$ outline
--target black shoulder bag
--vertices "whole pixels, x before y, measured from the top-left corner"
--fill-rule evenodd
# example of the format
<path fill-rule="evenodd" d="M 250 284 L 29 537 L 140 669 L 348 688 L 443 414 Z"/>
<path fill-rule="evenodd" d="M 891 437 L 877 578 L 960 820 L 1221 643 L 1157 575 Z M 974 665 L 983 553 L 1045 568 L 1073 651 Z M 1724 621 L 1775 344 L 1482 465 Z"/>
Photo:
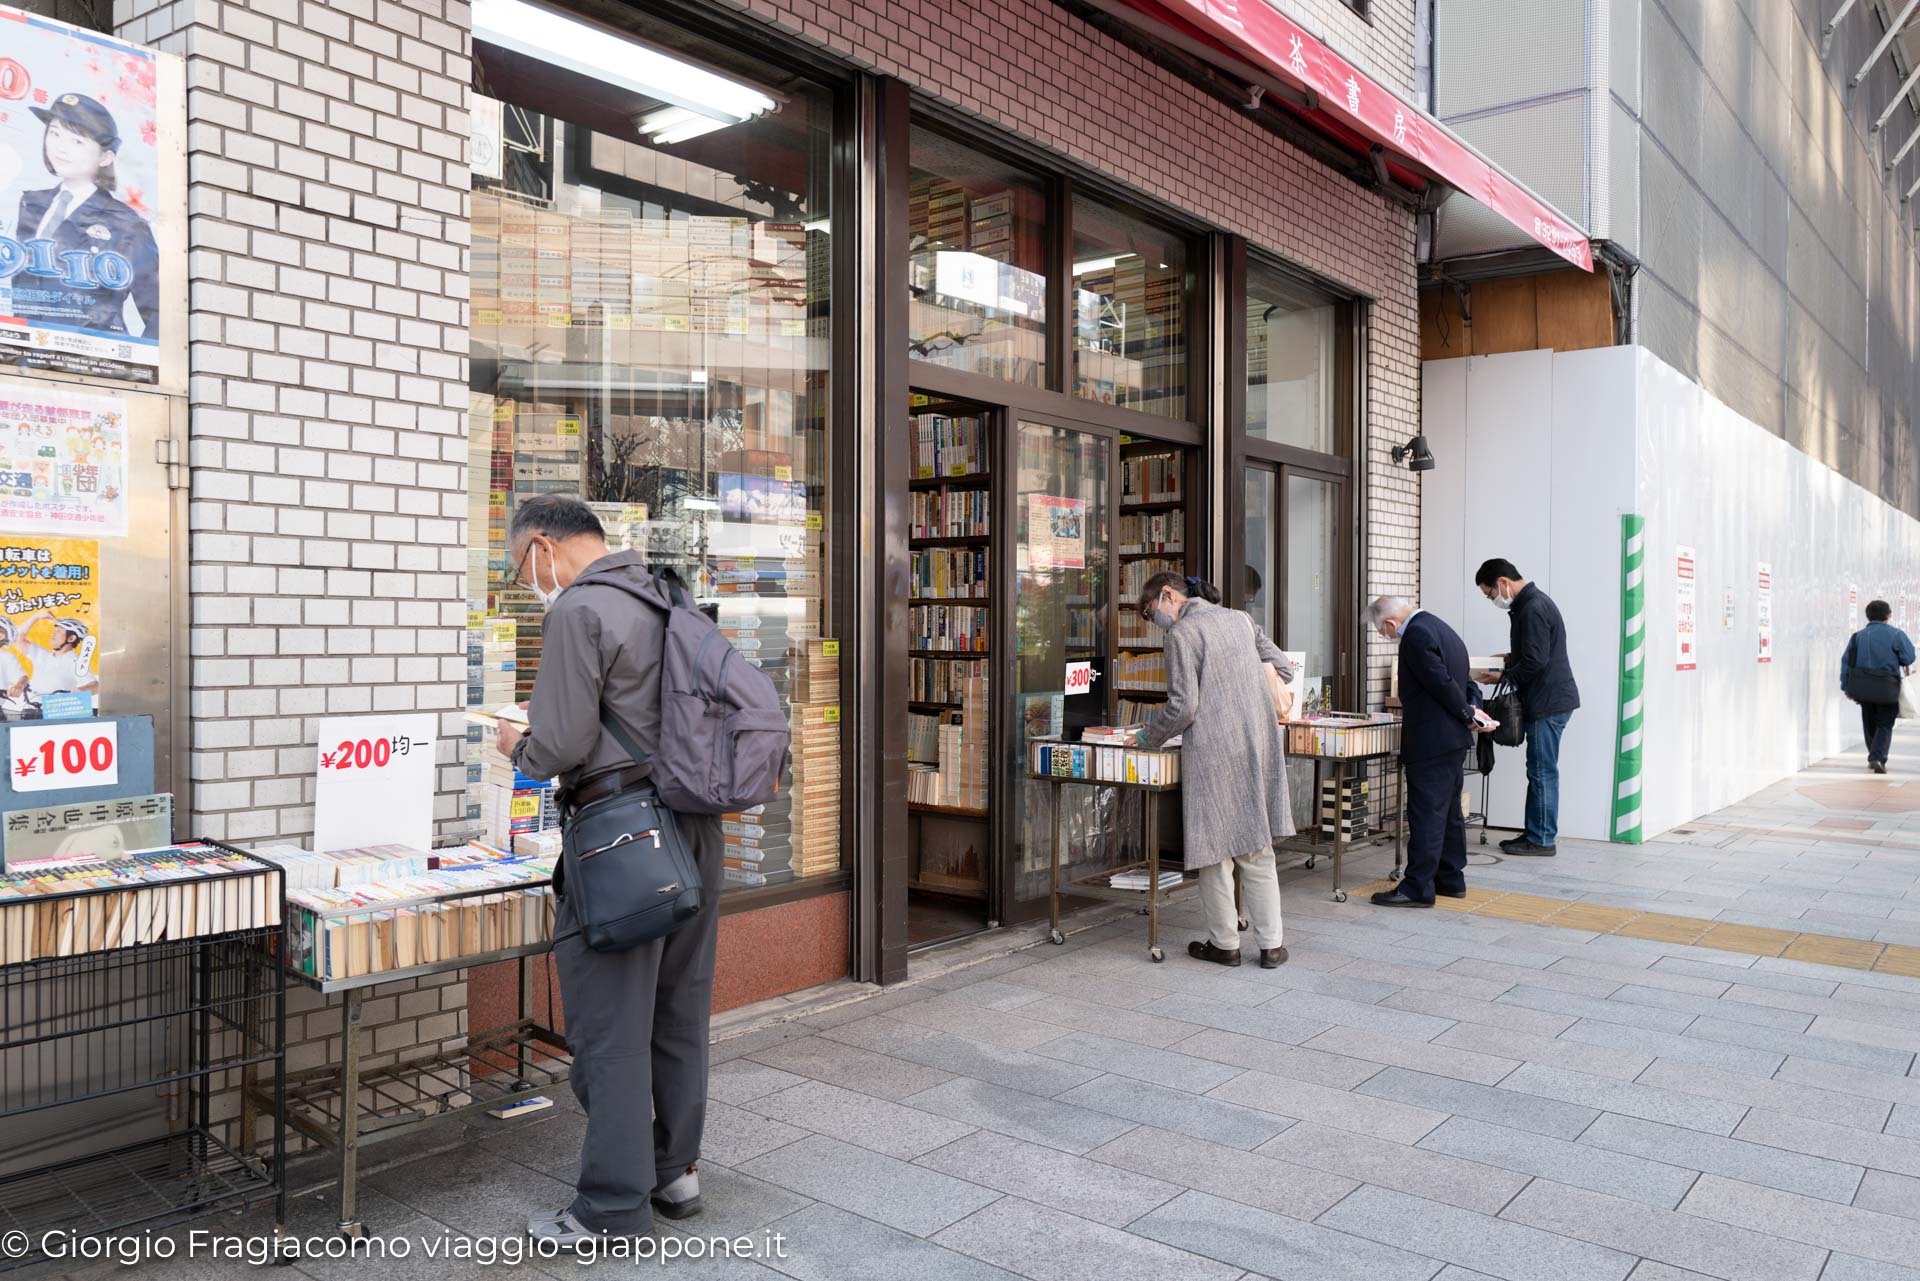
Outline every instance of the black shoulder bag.
<path fill-rule="evenodd" d="M 665 936 L 700 914 L 703 889 L 698 865 L 673 812 L 662 803 L 650 782 L 585 805 L 564 821 L 559 885 L 574 908 L 586 946 L 597 951 L 620 952 Z M 601 707 L 601 726 L 640 765 L 649 759 Z"/>
<path fill-rule="evenodd" d="M 1524 710 L 1519 692 L 1503 679 L 1496 687 L 1495 691 L 1485 702 L 1486 715 L 1500 723 L 1491 733 L 1492 740 L 1500 746 L 1515 747 L 1522 745 L 1525 740 L 1523 720 Z"/>
<path fill-rule="evenodd" d="M 1850 667 L 1845 692 L 1858 703 L 1865 705 L 1881 705 L 1898 704 L 1900 695 L 1900 676 L 1898 672 L 1875 669 L 1864 669 L 1856 665 Z M 1857 663 L 1857 633 L 1848 641 L 1847 658 L 1850 664 Z"/>

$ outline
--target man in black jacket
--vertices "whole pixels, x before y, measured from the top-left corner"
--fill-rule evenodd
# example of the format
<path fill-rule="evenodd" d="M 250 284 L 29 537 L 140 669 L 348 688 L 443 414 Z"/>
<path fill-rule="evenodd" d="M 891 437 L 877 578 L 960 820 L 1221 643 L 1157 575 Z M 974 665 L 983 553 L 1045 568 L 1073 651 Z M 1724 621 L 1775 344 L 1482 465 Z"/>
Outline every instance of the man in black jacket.
<path fill-rule="evenodd" d="M 1510 855 L 1551 856 L 1556 853 L 1559 781 L 1558 759 L 1562 735 L 1573 711 L 1581 704 L 1568 656 L 1566 628 L 1556 605 L 1543 591 L 1523 578 L 1511 561 L 1494 557 L 1480 565 L 1474 581 L 1488 601 L 1510 614 L 1510 651 L 1505 657 L 1504 675 L 1520 696 L 1527 747 L 1526 829 L 1521 836 L 1501 842 L 1501 849 Z"/>
<path fill-rule="evenodd" d="M 1442 621 L 1400 597 L 1380 597 L 1368 609 L 1368 620 L 1384 638 L 1399 641 L 1398 686 L 1403 718 L 1401 756 L 1407 790 L 1408 846 L 1403 878 L 1393 890 L 1374 894 L 1370 900 L 1378 906 L 1432 908 L 1436 893 L 1455 898 L 1465 898 L 1466 836 L 1461 804 L 1465 758 L 1473 733 L 1491 724 L 1477 708 L 1477 693 L 1469 677 L 1466 647 L 1456 632 Z"/>

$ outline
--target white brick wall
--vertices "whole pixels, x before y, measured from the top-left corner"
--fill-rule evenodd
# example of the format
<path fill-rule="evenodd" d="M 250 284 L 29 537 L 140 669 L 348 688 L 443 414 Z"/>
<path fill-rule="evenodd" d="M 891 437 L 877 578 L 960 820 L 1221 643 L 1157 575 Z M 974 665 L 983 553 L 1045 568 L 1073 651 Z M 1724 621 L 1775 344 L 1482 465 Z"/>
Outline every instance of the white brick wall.
<path fill-rule="evenodd" d="M 115 0 L 119 35 L 186 56 L 189 87 L 191 594 L 193 832 L 237 841 L 310 834 L 318 717 L 376 711 L 444 711 L 436 817 L 453 820 L 459 804 L 464 628 L 468 190 L 466 98 L 470 69 L 467 5 L 459 0 Z"/>

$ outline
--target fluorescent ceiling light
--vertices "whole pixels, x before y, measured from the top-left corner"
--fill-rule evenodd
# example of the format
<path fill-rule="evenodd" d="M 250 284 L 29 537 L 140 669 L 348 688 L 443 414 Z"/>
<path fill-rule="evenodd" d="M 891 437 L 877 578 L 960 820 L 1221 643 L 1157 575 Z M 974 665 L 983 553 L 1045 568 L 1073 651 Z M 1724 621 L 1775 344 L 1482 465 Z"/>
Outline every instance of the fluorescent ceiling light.
<path fill-rule="evenodd" d="M 1118 257 L 1110 256 L 1102 258 L 1077 262 L 1073 265 L 1072 273 L 1075 277 L 1108 270 L 1116 266 L 1119 261 Z"/>
<path fill-rule="evenodd" d="M 716 122 L 716 128 L 741 123 L 773 110 L 778 104 L 765 92 L 684 61 L 659 50 L 523 0 L 474 0 L 471 12 L 473 35 L 478 40 L 679 108 Z"/>

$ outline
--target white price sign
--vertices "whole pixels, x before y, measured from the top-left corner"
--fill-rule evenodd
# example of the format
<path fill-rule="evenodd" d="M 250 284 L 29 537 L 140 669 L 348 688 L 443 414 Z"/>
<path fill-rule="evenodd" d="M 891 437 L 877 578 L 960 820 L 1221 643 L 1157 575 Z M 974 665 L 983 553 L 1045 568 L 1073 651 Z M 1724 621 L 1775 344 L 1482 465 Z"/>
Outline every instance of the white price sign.
<path fill-rule="evenodd" d="M 114 785 L 119 782 L 117 722 L 86 719 L 41 726 L 15 725 L 7 734 L 10 747 L 9 775 L 14 792 L 48 791 Z"/>
<path fill-rule="evenodd" d="M 1077 661 L 1066 664 L 1064 692 L 1069 696 L 1088 693 L 1097 678 L 1092 669 L 1092 663 L 1088 661 Z"/>
<path fill-rule="evenodd" d="M 432 713 L 327 718 L 319 723 L 314 849 L 327 852 L 380 844 L 397 844 L 420 850 L 431 849 L 435 783 L 434 762 L 438 720 Z"/>

